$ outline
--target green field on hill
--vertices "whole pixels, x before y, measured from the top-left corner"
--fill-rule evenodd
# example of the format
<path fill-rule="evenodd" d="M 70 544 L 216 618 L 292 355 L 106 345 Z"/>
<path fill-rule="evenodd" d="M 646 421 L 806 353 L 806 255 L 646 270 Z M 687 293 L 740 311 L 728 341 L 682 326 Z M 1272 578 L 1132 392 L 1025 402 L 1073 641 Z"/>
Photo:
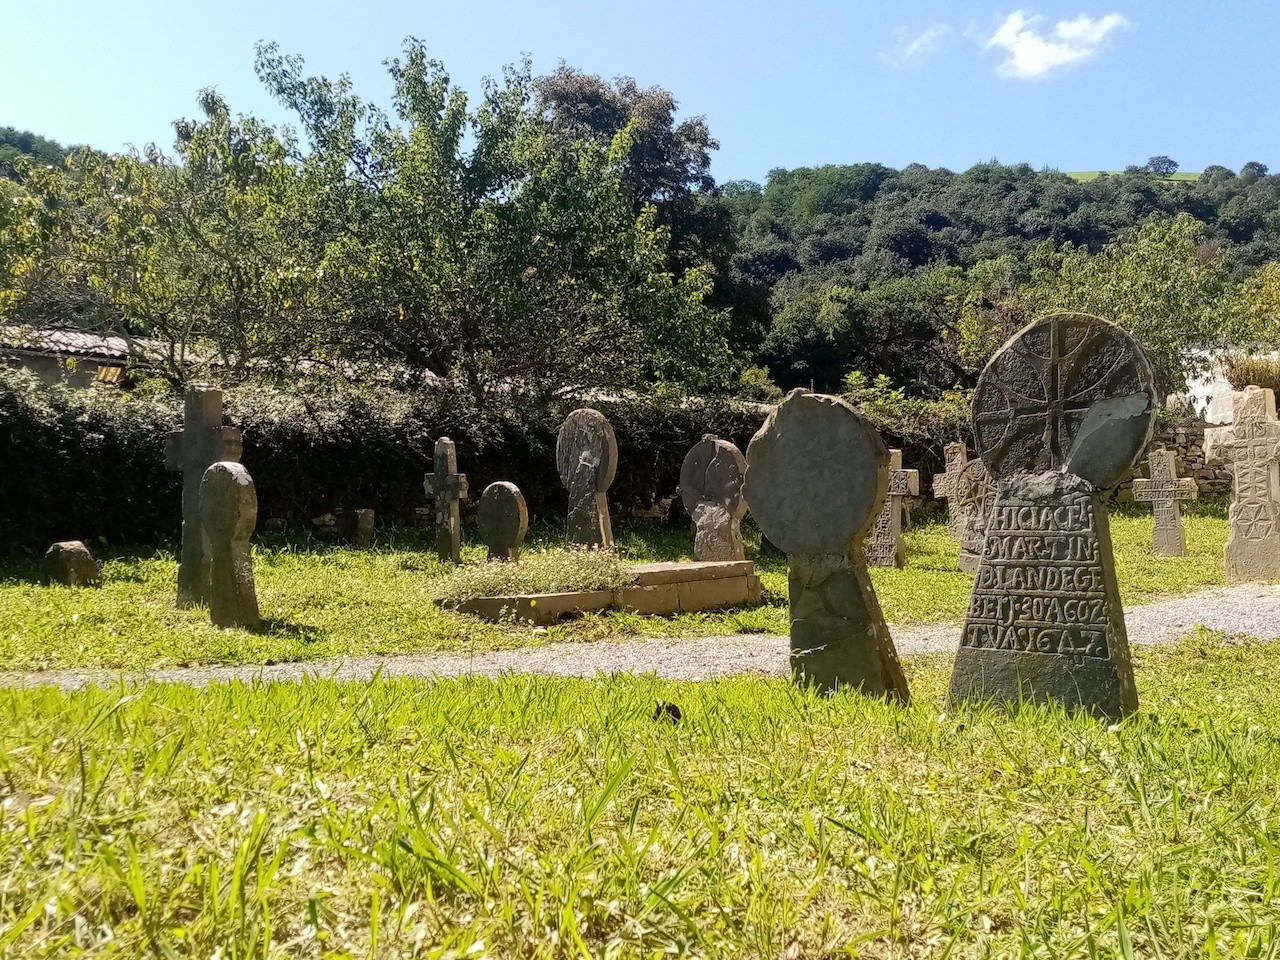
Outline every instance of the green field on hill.
<path fill-rule="evenodd" d="M 1122 175 L 1123 171 L 1073 171 L 1065 173 L 1068 177 L 1081 182 L 1088 182 L 1096 179 L 1103 173 L 1112 176 Z M 1197 172 L 1178 172 L 1171 175 L 1159 178 L 1163 180 L 1184 181 L 1195 181 L 1199 179 L 1201 174 Z"/>

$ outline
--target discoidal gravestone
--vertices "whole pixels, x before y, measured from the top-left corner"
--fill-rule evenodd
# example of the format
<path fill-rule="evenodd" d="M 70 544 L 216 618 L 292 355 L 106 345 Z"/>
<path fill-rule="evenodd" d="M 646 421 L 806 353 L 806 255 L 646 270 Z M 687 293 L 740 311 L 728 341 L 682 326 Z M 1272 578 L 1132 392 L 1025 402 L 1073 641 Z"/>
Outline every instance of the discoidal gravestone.
<path fill-rule="evenodd" d="M 973 396 L 973 424 L 978 452 L 997 483 L 997 493 L 951 679 L 950 701 L 1052 701 L 1109 718 L 1120 718 L 1138 708 L 1136 692 L 1103 495 L 1130 470 L 1149 438 L 1155 414 L 1154 376 L 1150 364 L 1136 343 L 1119 327 L 1093 316 L 1060 312 L 1039 319 L 1016 333 L 986 365 Z"/>
<path fill-rule="evenodd" d="M 250 538 L 256 526 L 257 502 L 253 481 L 244 466 L 231 462 L 217 462 L 207 469 L 201 482 L 200 502 L 202 533 L 205 551 L 210 561 L 210 576 L 208 600 L 211 619 L 214 626 L 253 629 L 259 625 L 259 610 L 255 588 Z"/>
<path fill-rule="evenodd" d="M 515 484 L 504 481 L 498 481 L 487 486 L 481 495 L 477 518 L 482 540 L 488 548 L 489 560 L 518 561 L 520 549 L 528 530 L 528 512 L 524 496 Z"/>
<path fill-rule="evenodd" d="M 698 561 L 740 561 L 746 557 L 739 524 L 747 511 L 747 502 L 743 496 L 742 487 L 747 461 L 735 444 L 706 434 L 687 454 L 680 473 L 679 491 L 685 507 L 695 524 L 694 558 Z"/>
<path fill-rule="evenodd" d="M 81 541 L 65 541 L 51 544 L 44 557 L 45 570 L 50 582 L 75 587 L 95 585 L 99 580 L 100 568 L 88 547 Z"/>
<path fill-rule="evenodd" d="M 600 412 L 587 408 L 571 412 L 562 425 L 557 438 L 556 457 L 558 472 L 568 492 L 568 511 L 566 537 L 568 544 L 591 548 L 612 549 L 614 544 L 606 494 L 616 472 L 618 454 L 615 434 L 608 420 Z"/>
<path fill-rule="evenodd" d="M 904 703 L 909 699 L 907 683 L 866 568 L 863 540 L 887 493 L 889 454 L 878 434 L 849 404 L 838 398 L 795 390 L 770 415 L 749 446 L 744 492 L 762 532 L 788 556 L 791 651 L 791 665 L 798 679 L 826 690 L 847 686 Z"/>

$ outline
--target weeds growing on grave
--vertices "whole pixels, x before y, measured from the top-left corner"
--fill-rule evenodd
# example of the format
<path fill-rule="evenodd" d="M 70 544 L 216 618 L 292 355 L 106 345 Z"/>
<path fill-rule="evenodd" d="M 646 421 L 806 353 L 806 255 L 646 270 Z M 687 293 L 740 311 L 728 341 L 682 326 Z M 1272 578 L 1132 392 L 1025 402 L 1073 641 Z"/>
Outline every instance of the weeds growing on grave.
<path fill-rule="evenodd" d="M 432 587 L 432 596 L 438 600 L 461 600 L 473 598 L 570 591 L 594 591 L 615 590 L 633 582 L 633 578 L 627 574 L 618 555 L 610 551 L 545 548 L 522 551 L 519 563 L 501 562 L 461 565 L 435 582 Z"/>
<path fill-rule="evenodd" d="M 93 545 L 104 565 L 102 587 L 90 591 L 44 586 L 37 561 L 0 560 L 0 665 L 18 670 L 81 667 L 127 668 L 194 663 L 249 663 L 419 651 L 480 651 L 557 641 L 629 637 L 788 632 L 786 562 L 757 556 L 758 532 L 748 523 L 743 532 L 765 590 L 765 604 L 759 608 L 645 618 L 616 611 L 569 620 L 545 629 L 518 623 L 492 624 L 440 609 L 434 601 L 448 578 L 523 577 L 509 564 L 484 564 L 485 549 L 476 542 L 464 546 L 465 569 L 461 574 L 436 558 L 430 533 L 379 530 L 377 549 L 362 552 L 305 537 L 269 535 L 257 540 L 255 576 L 264 623 L 262 631 L 215 630 L 203 609 L 174 609 L 175 568 L 172 550 L 117 551 Z M 1226 520 L 1222 505 L 1200 502 L 1185 519 L 1189 558 L 1151 557 L 1152 511 L 1129 506 L 1112 515 L 1112 531 L 1122 598 L 1130 604 L 1222 583 Z M 921 511 L 905 534 L 908 562 L 906 569 L 873 569 L 870 574 L 890 624 L 947 621 L 963 617 L 973 578 L 957 571 L 957 547 L 936 514 Z M 616 525 L 617 552 L 624 562 L 689 560 L 693 538 L 687 530 L 634 522 Z M 546 527 L 532 531 L 524 549 L 526 560 L 554 553 L 563 533 Z M 579 557 L 584 578 L 556 577 L 554 589 L 585 587 L 609 560 Z"/>
<path fill-rule="evenodd" d="M 1204 634 L 1176 647 L 1135 650 L 1143 711 L 1115 727 L 1045 708 L 940 710 L 950 658 L 907 658 L 914 703 L 903 709 L 850 694 L 818 698 L 781 680 L 738 678 L 693 684 L 623 676 L 599 681 L 519 678 L 211 686 L 202 690 L 159 684 L 70 694 L 51 690 L 0 691 L 0 956 L 386 957 L 578 956 L 827 957 L 1272 957 L 1280 947 L 1280 648 Z M 678 705 L 681 721 L 654 720 L 657 703 Z"/>

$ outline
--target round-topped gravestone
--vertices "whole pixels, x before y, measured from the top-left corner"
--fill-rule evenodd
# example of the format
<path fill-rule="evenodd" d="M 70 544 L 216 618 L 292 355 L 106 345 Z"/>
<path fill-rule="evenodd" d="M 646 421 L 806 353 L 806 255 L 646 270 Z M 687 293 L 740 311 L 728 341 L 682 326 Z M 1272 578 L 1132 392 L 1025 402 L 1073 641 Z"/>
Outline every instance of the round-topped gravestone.
<path fill-rule="evenodd" d="M 994 478 L 1057 470 L 1080 476 L 1098 489 L 1109 489 L 1126 476 L 1146 444 L 1155 417 L 1154 376 L 1151 365 L 1136 342 L 1116 324 L 1086 314 L 1063 312 L 1045 316 L 1020 330 L 992 357 L 981 375 L 973 397 L 973 425 L 978 451 Z"/>
<path fill-rule="evenodd" d="M 687 454 L 681 469 L 679 489 L 682 500 L 695 525 L 695 561 L 723 561 L 744 560 L 745 553 L 740 531 L 740 522 L 748 510 L 742 489 L 747 460 L 735 444 L 707 434 Z"/>
<path fill-rule="evenodd" d="M 615 434 L 607 419 L 600 412 L 587 408 L 572 411 L 561 426 L 557 440 L 556 457 L 558 472 L 569 493 L 567 540 L 571 544 L 612 550 L 613 542 L 606 493 L 615 475 L 618 455 Z"/>
<path fill-rule="evenodd" d="M 480 499 L 477 518 L 482 540 L 489 549 L 489 560 L 518 560 L 520 548 L 528 530 L 528 513 L 524 497 L 516 485 L 505 481 L 498 481 L 485 488 Z"/>
<path fill-rule="evenodd" d="M 247 470 L 239 463 L 223 461 L 209 465 L 200 483 L 200 514 L 205 550 L 210 560 L 209 608 L 214 626 L 253 628 L 259 624 L 259 611 L 254 582 L 252 555 L 249 540 L 256 526 L 257 502 L 254 484 Z"/>
<path fill-rule="evenodd" d="M 1150 363 L 1131 337 L 1112 323 L 1084 314 L 1056 313 L 1037 320 L 1014 335 L 988 363 L 974 392 L 973 423 L 979 454 L 996 482 L 996 493 L 951 681 L 951 701 L 1052 701 L 1111 719 L 1136 710 L 1137 698 L 1112 553 L 1107 513 L 1100 497 L 1125 476 L 1148 441 L 1155 414 L 1154 376 Z"/>
<path fill-rule="evenodd" d="M 903 702 L 909 698 L 907 683 L 867 572 L 862 540 L 881 508 L 887 492 L 889 453 L 878 434 L 849 404 L 838 398 L 795 390 L 776 407 L 748 447 L 744 494 L 764 535 L 788 555 L 791 661 L 797 679 L 830 690 L 846 685 Z"/>

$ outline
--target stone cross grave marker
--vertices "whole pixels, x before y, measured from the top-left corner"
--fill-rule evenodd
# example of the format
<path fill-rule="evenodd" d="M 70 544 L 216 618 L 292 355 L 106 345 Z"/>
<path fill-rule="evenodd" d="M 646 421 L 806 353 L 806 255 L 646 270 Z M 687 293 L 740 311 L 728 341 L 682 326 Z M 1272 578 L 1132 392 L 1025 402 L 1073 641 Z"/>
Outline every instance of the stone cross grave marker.
<path fill-rule="evenodd" d="M 425 475 L 424 488 L 426 493 L 434 498 L 437 552 L 440 560 L 460 564 L 461 528 L 459 502 L 468 495 L 467 475 L 458 473 L 455 443 L 447 437 L 440 437 L 434 446 L 434 472 Z"/>
<path fill-rule="evenodd" d="M 905 563 L 905 549 L 902 539 L 904 497 L 919 495 L 919 474 L 917 470 L 902 470 L 902 450 L 891 449 L 888 479 L 888 489 L 884 505 L 867 540 L 867 555 L 869 565 L 883 567 L 903 567 Z"/>
<path fill-rule="evenodd" d="M 888 487 L 889 454 L 877 432 L 845 400 L 795 389 L 773 410 L 748 447 L 744 493 L 762 532 L 788 556 L 791 664 L 798 681 L 829 690 L 845 686 L 904 703 L 909 699 L 908 685 L 866 568 L 863 539 L 882 506 Z"/>
<path fill-rule="evenodd" d="M 739 524 L 747 511 L 747 503 L 741 490 L 746 469 L 746 458 L 734 444 L 706 434 L 688 453 L 682 465 L 678 488 L 684 504 L 695 525 L 694 559 L 698 561 L 739 561 L 746 558 Z"/>
<path fill-rule="evenodd" d="M 488 547 L 489 560 L 512 561 L 518 560 L 520 549 L 528 530 L 528 514 L 525 499 L 516 485 L 505 481 L 498 481 L 485 488 L 480 499 L 477 518 L 482 540 Z"/>
<path fill-rule="evenodd" d="M 1148 457 L 1150 478 L 1133 480 L 1133 494 L 1136 501 L 1154 503 L 1153 553 L 1158 556 L 1185 556 L 1187 552 L 1182 522 L 1180 501 L 1198 498 L 1198 488 L 1194 478 L 1176 478 L 1176 455 L 1170 450 L 1153 450 Z"/>
<path fill-rule="evenodd" d="M 1280 578 L 1280 432 L 1273 390 L 1248 385 L 1244 391 L 1235 393 L 1232 426 L 1209 431 L 1206 440 L 1206 458 L 1222 460 L 1233 475 L 1233 494 L 1229 509 L 1229 537 L 1225 552 L 1226 577 L 1229 582 L 1259 581 Z"/>
<path fill-rule="evenodd" d="M 209 466 L 220 461 L 238 462 L 242 452 L 242 432 L 236 428 L 222 426 L 223 394 L 221 390 L 208 384 L 197 383 L 188 386 L 185 396 L 183 429 L 169 433 L 166 439 L 166 466 L 168 470 L 181 472 L 183 477 L 181 557 L 178 571 L 177 606 L 185 607 L 208 602 L 209 578 L 209 561 L 204 552 L 201 530 L 200 493 L 203 476 Z"/>
<path fill-rule="evenodd" d="M 1064 312 L 1040 318 L 1019 331 L 993 356 L 980 377 L 973 400 L 973 422 L 978 453 L 997 482 L 997 494 L 951 680 L 950 701 L 1051 701 L 1113 719 L 1135 711 L 1137 700 L 1103 494 L 1127 474 L 1148 442 L 1155 414 L 1154 374 L 1143 352 L 1124 330 L 1100 318 Z"/>
<path fill-rule="evenodd" d="M 210 564 L 209 610 L 212 622 L 217 627 L 255 629 L 260 621 L 255 588 L 250 538 L 256 526 L 257 512 L 256 492 L 250 475 L 242 465 L 232 462 L 220 462 L 210 465 L 202 479 L 200 504 L 202 535 Z"/>
<path fill-rule="evenodd" d="M 976 574 L 980 563 L 989 520 L 996 496 L 996 487 L 983 461 L 978 457 L 966 463 L 959 476 L 955 497 L 952 501 L 953 512 L 960 520 L 960 531 L 959 569 L 963 572 Z"/>
<path fill-rule="evenodd" d="M 606 418 L 596 410 L 584 408 L 571 412 L 560 428 L 557 441 L 556 456 L 559 475 L 568 491 L 569 498 L 566 538 L 570 545 L 612 550 L 614 544 L 606 493 L 615 475 L 617 464 L 617 445 L 614 431 Z"/>
<path fill-rule="evenodd" d="M 963 517 L 957 503 L 956 492 L 960 473 L 968 461 L 967 446 L 961 442 L 945 444 L 944 451 L 945 472 L 933 475 L 933 498 L 947 501 L 948 511 L 947 527 L 950 533 L 957 538 L 962 534 Z"/>

